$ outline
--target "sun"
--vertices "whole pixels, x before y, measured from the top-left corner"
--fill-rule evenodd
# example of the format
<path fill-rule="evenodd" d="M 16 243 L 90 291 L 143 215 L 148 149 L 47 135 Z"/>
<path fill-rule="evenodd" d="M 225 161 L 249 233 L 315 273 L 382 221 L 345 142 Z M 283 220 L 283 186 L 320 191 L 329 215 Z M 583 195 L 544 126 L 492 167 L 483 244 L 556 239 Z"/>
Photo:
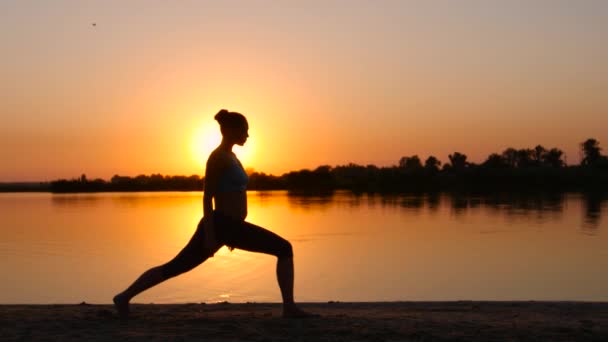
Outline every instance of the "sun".
<path fill-rule="evenodd" d="M 210 123 L 203 123 L 195 126 L 192 132 L 191 145 L 192 157 L 197 167 L 204 170 L 207 159 L 212 151 L 221 143 L 222 137 L 217 123 L 212 122 Z M 243 146 L 234 145 L 233 151 L 237 156 L 245 168 L 252 168 L 251 163 L 253 159 L 253 144 L 250 137 Z"/>
<path fill-rule="evenodd" d="M 198 168 L 204 169 L 205 167 L 206 161 L 209 155 L 221 142 L 221 134 L 217 125 L 206 124 L 195 125 L 192 134 L 191 144 L 192 157 Z"/>

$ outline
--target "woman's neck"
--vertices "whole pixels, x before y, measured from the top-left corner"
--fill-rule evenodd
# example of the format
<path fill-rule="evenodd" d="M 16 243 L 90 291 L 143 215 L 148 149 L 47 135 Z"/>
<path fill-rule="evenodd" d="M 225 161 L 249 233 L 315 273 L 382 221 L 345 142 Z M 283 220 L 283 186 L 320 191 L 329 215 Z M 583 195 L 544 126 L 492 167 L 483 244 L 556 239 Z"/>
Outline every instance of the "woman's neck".
<path fill-rule="evenodd" d="M 232 143 L 223 139 L 219 146 L 219 150 L 220 149 L 224 151 L 233 153 L 232 152 L 232 149 L 234 145 L 234 143 Z"/>

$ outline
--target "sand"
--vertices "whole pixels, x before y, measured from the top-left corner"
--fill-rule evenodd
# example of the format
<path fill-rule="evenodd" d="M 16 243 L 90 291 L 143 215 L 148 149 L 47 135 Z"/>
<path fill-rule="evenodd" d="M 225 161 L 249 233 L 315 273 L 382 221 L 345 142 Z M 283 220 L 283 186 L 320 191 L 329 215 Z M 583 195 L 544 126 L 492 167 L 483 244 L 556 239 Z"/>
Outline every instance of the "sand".
<path fill-rule="evenodd" d="M 120 320 L 111 305 L 93 305 L 85 303 L 70 305 L 0 305 L 0 341 L 56 340 L 115 341 L 370 341 L 486 341 L 490 340 L 507 341 L 608 341 L 608 303 L 552 302 L 459 302 L 323 303 L 308 303 L 300 305 L 306 310 L 321 314 L 322 318 L 300 319 L 284 319 L 280 317 L 280 304 L 249 303 L 243 304 L 220 303 L 216 304 L 133 304 L 131 319 Z"/>

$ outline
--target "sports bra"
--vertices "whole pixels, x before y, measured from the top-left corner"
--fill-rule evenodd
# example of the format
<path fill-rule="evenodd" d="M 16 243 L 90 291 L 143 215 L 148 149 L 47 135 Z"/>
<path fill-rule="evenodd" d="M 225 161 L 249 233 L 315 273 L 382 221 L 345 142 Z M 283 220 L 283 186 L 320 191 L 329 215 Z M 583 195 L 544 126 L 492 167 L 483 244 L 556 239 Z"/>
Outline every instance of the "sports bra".
<path fill-rule="evenodd" d="M 249 179 L 241 163 L 233 153 L 230 153 L 230 166 L 226 168 L 219 178 L 217 186 L 217 192 L 238 192 L 245 191 L 247 186 L 248 179 Z"/>

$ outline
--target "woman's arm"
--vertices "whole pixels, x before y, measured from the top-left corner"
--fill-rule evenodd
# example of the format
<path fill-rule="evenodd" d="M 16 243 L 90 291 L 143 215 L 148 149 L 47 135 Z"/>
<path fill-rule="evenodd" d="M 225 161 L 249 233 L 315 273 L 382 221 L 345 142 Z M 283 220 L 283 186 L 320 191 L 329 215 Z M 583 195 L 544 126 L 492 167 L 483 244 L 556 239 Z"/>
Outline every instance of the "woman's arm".
<path fill-rule="evenodd" d="M 203 203 L 203 215 L 209 218 L 213 210 L 213 198 L 216 192 L 218 182 L 219 174 L 218 170 L 220 165 L 218 164 L 219 160 L 214 156 L 216 155 L 212 153 L 212 154 L 207 161 L 206 165 L 204 182 Z"/>
<path fill-rule="evenodd" d="M 210 192 L 205 189 L 203 196 L 203 216 L 208 218 L 211 214 L 213 210 L 213 196 Z"/>
<path fill-rule="evenodd" d="M 219 176 L 222 169 L 222 161 L 216 158 L 214 153 L 212 153 L 207 162 L 206 166 L 204 183 L 203 202 L 204 231 L 205 233 L 204 245 L 203 247 L 211 251 L 217 249 L 217 242 L 215 238 L 215 229 L 214 229 L 212 216 L 213 210 L 213 199 L 216 193 Z"/>

